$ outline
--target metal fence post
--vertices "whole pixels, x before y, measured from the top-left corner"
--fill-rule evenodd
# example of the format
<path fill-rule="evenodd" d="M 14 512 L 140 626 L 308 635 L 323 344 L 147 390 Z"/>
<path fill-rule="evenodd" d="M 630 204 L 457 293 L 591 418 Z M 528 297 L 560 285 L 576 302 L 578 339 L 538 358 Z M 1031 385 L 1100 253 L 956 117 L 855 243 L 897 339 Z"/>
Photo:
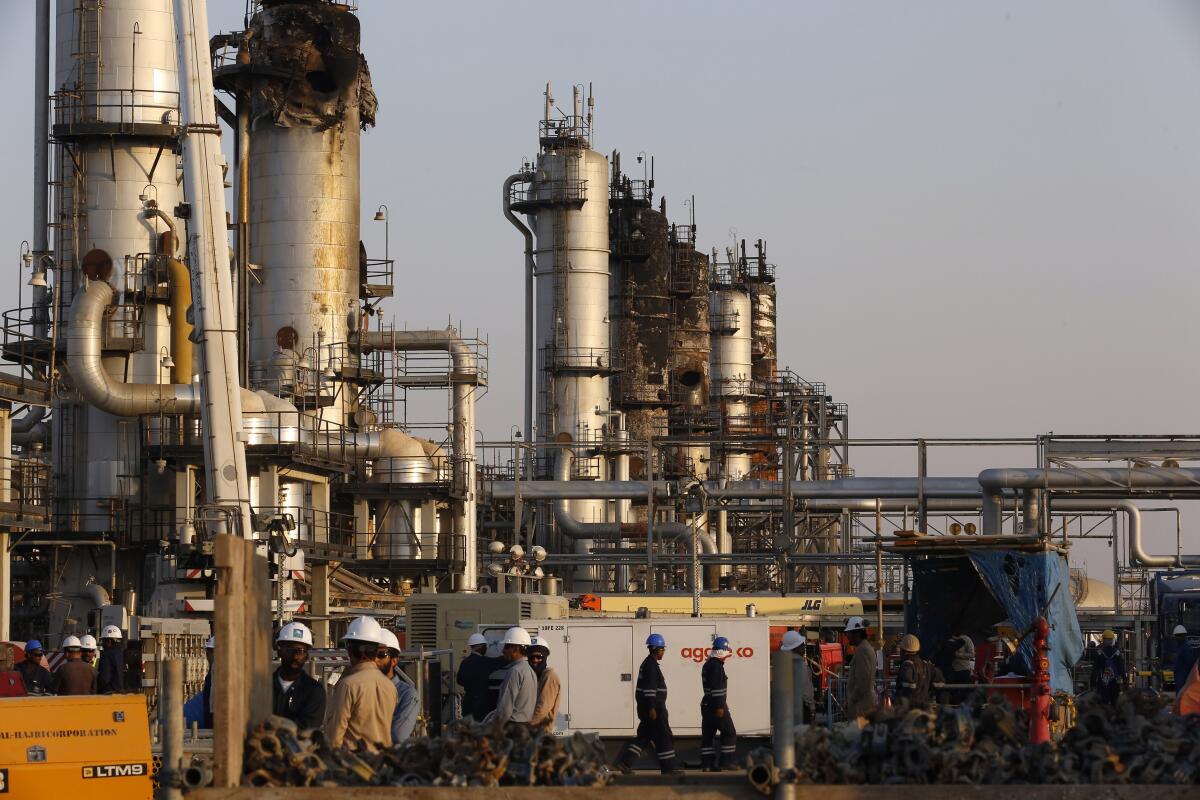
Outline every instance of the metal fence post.
<path fill-rule="evenodd" d="M 779 650 L 772 654 L 772 671 L 771 696 L 773 731 L 773 744 L 775 764 L 784 777 L 775 788 L 774 800 L 795 800 L 795 784 L 790 781 L 790 772 L 795 768 L 795 738 L 793 714 L 794 703 L 793 698 L 794 693 L 792 661 L 793 657 L 790 652 Z"/>
<path fill-rule="evenodd" d="M 160 733 L 162 740 L 163 765 L 159 775 L 158 800 L 178 800 L 182 799 L 181 783 L 183 767 L 184 701 L 183 692 L 183 663 L 178 659 L 169 659 L 162 663 L 162 684 L 159 697 Z"/>

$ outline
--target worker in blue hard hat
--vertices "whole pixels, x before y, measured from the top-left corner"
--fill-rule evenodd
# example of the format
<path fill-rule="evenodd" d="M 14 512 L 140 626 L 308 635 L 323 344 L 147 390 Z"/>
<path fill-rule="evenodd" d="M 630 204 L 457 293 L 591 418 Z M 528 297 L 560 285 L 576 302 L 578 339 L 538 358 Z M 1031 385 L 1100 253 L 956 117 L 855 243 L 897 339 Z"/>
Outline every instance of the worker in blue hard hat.
<path fill-rule="evenodd" d="M 736 731 L 728 704 L 728 679 L 723 665 L 733 654 L 729 639 L 718 635 L 713 641 L 709 655 L 701 670 L 703 695 L 701 703 L 702 736 L 701 745 L 702 767 L 704 771 L 718 772 L 725 768 L 733 768 L 736 750 Z M 715 737 L 720 734 L 720 749 L 718 754 L 715 744 Z"/>
<path fill-rule="evenodd" d="M 16 665 L 16 670 L 20 675 L 24 684 L 25 691 L 29 694 L 44 694 L 49 691 L 52 683 L 52 675 L 43 665 L 44 649 L 40 640 L 32 639 L 25 643 L 24 652 L 25 660 Z"/>
<path fill-rule="evenodd" d="M 630 774 L 634 763 L 647 745 L 653 746 L 662 774 L 676 773 L 674 743 L 666 706 L 667 686 L 659 663 L 665 654 L 666 642 L 662 634 L 652 633 L 646 641 L 648 655 L 640 666 L 635 691 L 635 699 L 639 723 L 634 740 L 624 746 L 615 765 L 623 774 Z"/>

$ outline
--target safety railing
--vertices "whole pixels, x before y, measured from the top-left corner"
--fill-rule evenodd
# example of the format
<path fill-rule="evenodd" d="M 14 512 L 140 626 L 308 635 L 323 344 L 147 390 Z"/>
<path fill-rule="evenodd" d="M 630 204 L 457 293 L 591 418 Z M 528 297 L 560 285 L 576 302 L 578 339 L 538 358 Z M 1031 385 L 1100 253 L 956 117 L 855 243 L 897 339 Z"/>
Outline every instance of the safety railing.
<path fill-rule="evenodd" d="M 165 135 L 176 135 L 179 127 L 179 91 L 130 88 L 126 89 L 90 89 L 79 91 L 60 91 L 52 97 L 52 115 L 55 137 L 68 139 L 71 135 L 96 132 L 101 125 L 108 132 L 144 132 L 145 126 L 161 126 Z"/>
<path fill-rule="evenodd" d="M 9 512 L 19 514 L 46 515 L 51 502 L 52 494 L 51 469 L 50 465 L 38 459 L 15 457 L 4 457 L 0 463 L 0 499 Z"/>
<path fill-rule="evenodd" d="M 652 199 L 653 191 L 649 181 L 641 179 L 625 179 L 624 181 L 613 183 L 610 187 L 610 201 L 630 200 L 641 203 L 649 203 Z"/>
<path fill-rule="evenodd" d="M 724 312 L 718 311 L 710 311 L 709 318 L 709 327 L 711 332 L 718 334 L 731 334 L 740 330 L 742 326 L 739 311 L 733 310 Z"/>
<path fill-rule="evenodd" d="M 587 200 L 587 180 L 556 179 L 524 183 L 514 183 L 511 188 L 509 202 L 512 208 L 519 211 L 554 205 L 580 205 Z"/>
<path fill-rule="evenodd" d="M 288 535 L 302 547 L 307 542 L 347 547 L 354 546 L 356 533 L 355 519 L 353 515 L 311 508 L 300 505 L 279 505 L 277 506 L 258 506 L 254 508 L 257 524 L 261 527 L 269 524 L 272 520 L 289 518 L 296 525 L 293 530 L 288 531 Z"/>
<path fill-rule="evenodd" d="M 554 347 L 548 349 L 546 357 L 548 366 L 552 369 L 583 372 L 594 371 L 598 374 L 620 371 L 619 356 L 607 347 Z"/>
<path fill-rule="evenodd" d="M 25 307 L 6 311 L 3 315 L 3 354 L 5 359 L 15 363 L 35 374 L 46 374 L 49 367 L 51 340 L 51 325 L 48 308 Z"/>
<path fill-rule="evenodd" d="M 463 534 L 438 531 L 440 524 L 429 520 L 429 516 L 419 506 L 408 510 L 383 515 L 373 530 L 356 532 L 354 539 L 355 558 L 362 560 L 395 560 L 428 562 L 430 570 L 440 569 L 449 563 L 462 563 L 465 559 L 467 537 Z M 426 524 L 431 525 L 432 530 L 423 530 Z"/>
<path fill-rule="evenodd" d="M 246 446 L 259 453 L 277 452 L 302 455 L 325 462 L 341 465 L 356 463 L 366 458 L 368 451 L 360 433 L 348 427 L 306 412 L 292 411 L 269 411 L 248 414 L 242 419 Z M 156 449 L 197 448 L 203 446 L 203 431 L 199 419 L 194 417 L 162 416 L 147 418 L 144 428 L 144 442 L 154 453 Z"/>

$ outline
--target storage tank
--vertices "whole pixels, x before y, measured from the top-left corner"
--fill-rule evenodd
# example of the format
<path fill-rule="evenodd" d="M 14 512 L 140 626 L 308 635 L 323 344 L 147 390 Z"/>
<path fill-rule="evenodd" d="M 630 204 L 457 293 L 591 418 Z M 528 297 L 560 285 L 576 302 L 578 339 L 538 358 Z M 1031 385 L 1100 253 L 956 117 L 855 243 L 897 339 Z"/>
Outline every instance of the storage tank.
<path fill-rule="evenodd" d="M 334 405 L 321 409 L 325 418 L 345 424 L 354 392 L 336 391 L 329 385 L 340 380 L 347 349 L 349 321 L 360 296 L 360 133 L 374 122 L 376 103 L 366 62 L 360 52 L 360 22 L 347 5 L 329 2 L 265 2 L 249 24 L 239 60 L 249 60 L 249 77 L 243 79 L 250 103 L 250 260 L 258 274 L 249 280 L 250 381 L 274 393 L 292 393 L 300 404 L 326 406 L 316 395 L 333 395 Z"/>
<path fill-rule="evenodd" d="M 169 383 L 172 363 L 167 272 L 153 267 L 160 235 L 181 223 L 172 217 L 182 198 L 181 176 L 175 151 L 179 128 L 179 98 L 172 0 L 108 0 L 102 3 L 57 0 L 55 27 L 55 67 L 52 127 L 55 156 L 54 260 L 57 266 L 56 316 L 59 348 L 64 351 L 71 304 L 85 277 L 111 283 L 117 306 L 109 323 L 101 362 L 113 378 L 140 383 Z M 86 405 L 73 393 L 54 399 L 52 443 L 56 486 L 56 528 L 96 531 L 113 529 L 114 518 L 101 510 L 107 499 L 132 497 L 138 492 L 141 451 L 138 420 L 117 418 Z M 145 212 L 155 206 L 163 217 Z"/>
<path fill-rule="evenodd" d="M 714 420 L 709 413 L 711 337 L 709 282 L 709 257 L 695 249 L 695 225 L 671 225 L 669 252 L 670 256 L 672 307 L 672 345 L 669 362 L 669 371 L 673 405 L 669 413 L 669 433 L 674 438 L 686 438 L 701 442 L 678 448 L 672 458 L 672 477 L 706 478 L 710 450 L 702 442 L 712 430 Z"/>
<path fill-rule="evenodd" d="M 536 240 L 534 252 L 537 305 L 535 318 L 538 382 L 536 425 L 538 443 L 576 443 L 575 478 L 607 477 L 608 461 L 588 448 L 602 443 L 610 420 L 610 378 L 615 372 L 609 350 L 609 173 L 607 157 L 591 149 L 592 98 L 588 96 L 586 115 L 581 87 L 575 87 L 571 114 L 556 112 L 548 85 L 544 114 L 539 124 L 539 153 L 528 189 L 510 203 L 512 210 L 528 214 Z M 574 500 L 569 503 L 571 516 L 582 522 L 606 522 L 606 503 L 602 500 Z M 588 539 L 575 542 L 576 552 L 588 552 L 593 544 Z"/>

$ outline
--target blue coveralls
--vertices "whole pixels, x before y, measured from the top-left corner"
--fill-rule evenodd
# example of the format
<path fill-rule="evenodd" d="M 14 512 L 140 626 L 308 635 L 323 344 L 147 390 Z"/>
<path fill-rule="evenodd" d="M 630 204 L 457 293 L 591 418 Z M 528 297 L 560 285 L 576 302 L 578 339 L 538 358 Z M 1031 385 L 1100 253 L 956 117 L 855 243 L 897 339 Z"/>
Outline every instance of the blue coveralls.
<path fill-rule="evenodd" d="M 703 664 L 701 675 L 703 692 L 701 703 L 702 736 L 701 745 L 702 768 L 707 769 L 733 767 L 736 750 L 736 731 L 727 702 L 728 680 L 722 659 L 711 657 Z M 719 754 L 715 746 L 715 737 L 719 733 L 721 742 Z M 724 710 L 723 716 L 718 715 L 718 710 Z"/>
<path fill-rule="evenodd" d="M 634 740 L 626 744 L 619 758 L 619 763 L 630 768 L 647 745 L 651 745 L 659 762 L 661 773 L 674 773 L 676 754 L 666 706 L 667 686 L 657 659 L 650 653 L 640 666 L 635 691 L 635 698 L 639 723 Z M 649 716 L 652 709 L 656 712 L 654 720 Z"/>

